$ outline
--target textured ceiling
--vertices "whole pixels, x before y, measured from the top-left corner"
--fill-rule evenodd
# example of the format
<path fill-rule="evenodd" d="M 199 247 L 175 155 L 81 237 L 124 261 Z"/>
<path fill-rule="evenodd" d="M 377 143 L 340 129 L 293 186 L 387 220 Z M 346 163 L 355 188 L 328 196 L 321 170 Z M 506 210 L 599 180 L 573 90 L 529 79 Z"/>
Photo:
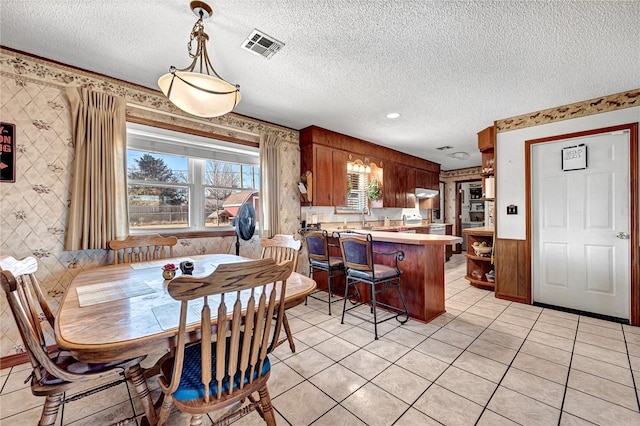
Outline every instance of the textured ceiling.
<path fill-rule="evenodd" d="M 349 0 L 210 0 L 215 13 L 204 25 L 210 36 L 209 49 L 213 65 L 226 80 L 241 85 L 243 99 L 235 112 L 296 129 L 316 125 L 441 163 L 444 170 L 480 165 L 475 133 L 492 124 L 494 120 L 628 90 L 640 88 L 640 1 L 525 1 L 474 1 L 452 2 L 416 0 L 381 1 Z M 190 62 L 185 47 L 195 19 L 186 0 L 94 0 L 0 0 L 0 43 L 5 46 L 156 89 L 158 78 L 172 65 L 182 68 Z M 239 47 L 255 27 L 287 44 L 269 61 Z M 468 160 L 457 160 L 446 154 L 462 150 L 472 154 Z M 388 112 L 399 112 L 402 116 L 394 121 L 385 118 Z M 447 144 L 454 149 L 440 152 L 434 148 Z"/>

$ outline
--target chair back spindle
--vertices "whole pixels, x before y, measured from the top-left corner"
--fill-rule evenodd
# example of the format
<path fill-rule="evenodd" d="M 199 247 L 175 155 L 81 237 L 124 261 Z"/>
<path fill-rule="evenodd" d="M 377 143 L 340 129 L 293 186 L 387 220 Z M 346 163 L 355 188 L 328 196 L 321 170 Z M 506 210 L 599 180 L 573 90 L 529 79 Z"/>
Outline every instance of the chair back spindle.
<path fill-rule="evenodd" d="M 131 235 L 123 240 L 113 240 L 109 241 L 108 246 L 113 252 L 113 264 L 126 263 L 133 263 L 150 261 L 173 257 L 173 248 L 178 242 L 177 237 L 163 237 L 158 234 L 145 234 L 143 235 Z"/>

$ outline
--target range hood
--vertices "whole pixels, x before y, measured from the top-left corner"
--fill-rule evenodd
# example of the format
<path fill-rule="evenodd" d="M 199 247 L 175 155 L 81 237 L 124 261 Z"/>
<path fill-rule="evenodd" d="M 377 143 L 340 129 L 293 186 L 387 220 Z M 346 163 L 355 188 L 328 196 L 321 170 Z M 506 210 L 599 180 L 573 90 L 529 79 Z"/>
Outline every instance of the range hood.
<path fill-rule="evenodd" d="M 439 194 L 439 191 L 431 189 L 419 188 L 415 188 L 415 194 L 417 199 L 431 198 L 434 197 Z"/>

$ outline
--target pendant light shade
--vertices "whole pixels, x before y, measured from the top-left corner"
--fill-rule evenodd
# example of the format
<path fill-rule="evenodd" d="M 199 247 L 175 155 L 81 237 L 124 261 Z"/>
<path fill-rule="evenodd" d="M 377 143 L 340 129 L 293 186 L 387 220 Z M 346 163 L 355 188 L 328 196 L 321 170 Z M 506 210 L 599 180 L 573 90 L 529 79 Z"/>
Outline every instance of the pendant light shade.
<path fill-rule="evenodd" d="M 217 117 L 232 111 L 241 99 L 240 89 L 220 78 L 195 72 L 176 71 L 164 75 L 158 80 L 158 85 L 167 98 L 180 109 L 193 115 L 201 117 Z"/>
<path fill-rule="evenodd" d="M 177 69 L 172 66 L 167 74 L 163 75 L 158 81 L 158 85 L 167 98 L 180 109 L 190 114 L 205 118 L 221 116 L 233 110 L 241 100 L 240 87 L 227 82 L 214 69 L 207 54 L 206 45 L 209 36 L 204 32 L 203 20 L 211 16 L 212 10 L 207 4 L 199 1 L 193 1 L 190 5 L 193 11 L 199 18 L 192 30 L 188 47 L 188 54 L 193 60 L 189 66 L 183 69 Z M 194 52 L 192 52 L 192 43 L 195 39 L 197 44 Z"/>

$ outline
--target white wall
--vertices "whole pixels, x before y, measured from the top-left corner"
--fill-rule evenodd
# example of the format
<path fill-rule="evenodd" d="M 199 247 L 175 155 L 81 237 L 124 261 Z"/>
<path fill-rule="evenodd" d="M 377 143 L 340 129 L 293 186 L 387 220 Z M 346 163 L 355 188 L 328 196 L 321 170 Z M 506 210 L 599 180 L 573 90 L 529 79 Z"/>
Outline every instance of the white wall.
<path fill-rule="evenodd" d="M 497 227 L 497 238 L 526 240 L 526 212 L 525 197 L 527 189 L 525 185 L 525 141 L 540 138 L 636 122 L 640 122 L 640 107 L 635 107 L 542 125 L 506 132 L 498 133 L 496 139 L 496 167 L 497 173 L 496 186 L 497 202 L 496 207 Z M 515 204 L 518 208 L 518 215 L 506 215 L 506 205 Z"/>

